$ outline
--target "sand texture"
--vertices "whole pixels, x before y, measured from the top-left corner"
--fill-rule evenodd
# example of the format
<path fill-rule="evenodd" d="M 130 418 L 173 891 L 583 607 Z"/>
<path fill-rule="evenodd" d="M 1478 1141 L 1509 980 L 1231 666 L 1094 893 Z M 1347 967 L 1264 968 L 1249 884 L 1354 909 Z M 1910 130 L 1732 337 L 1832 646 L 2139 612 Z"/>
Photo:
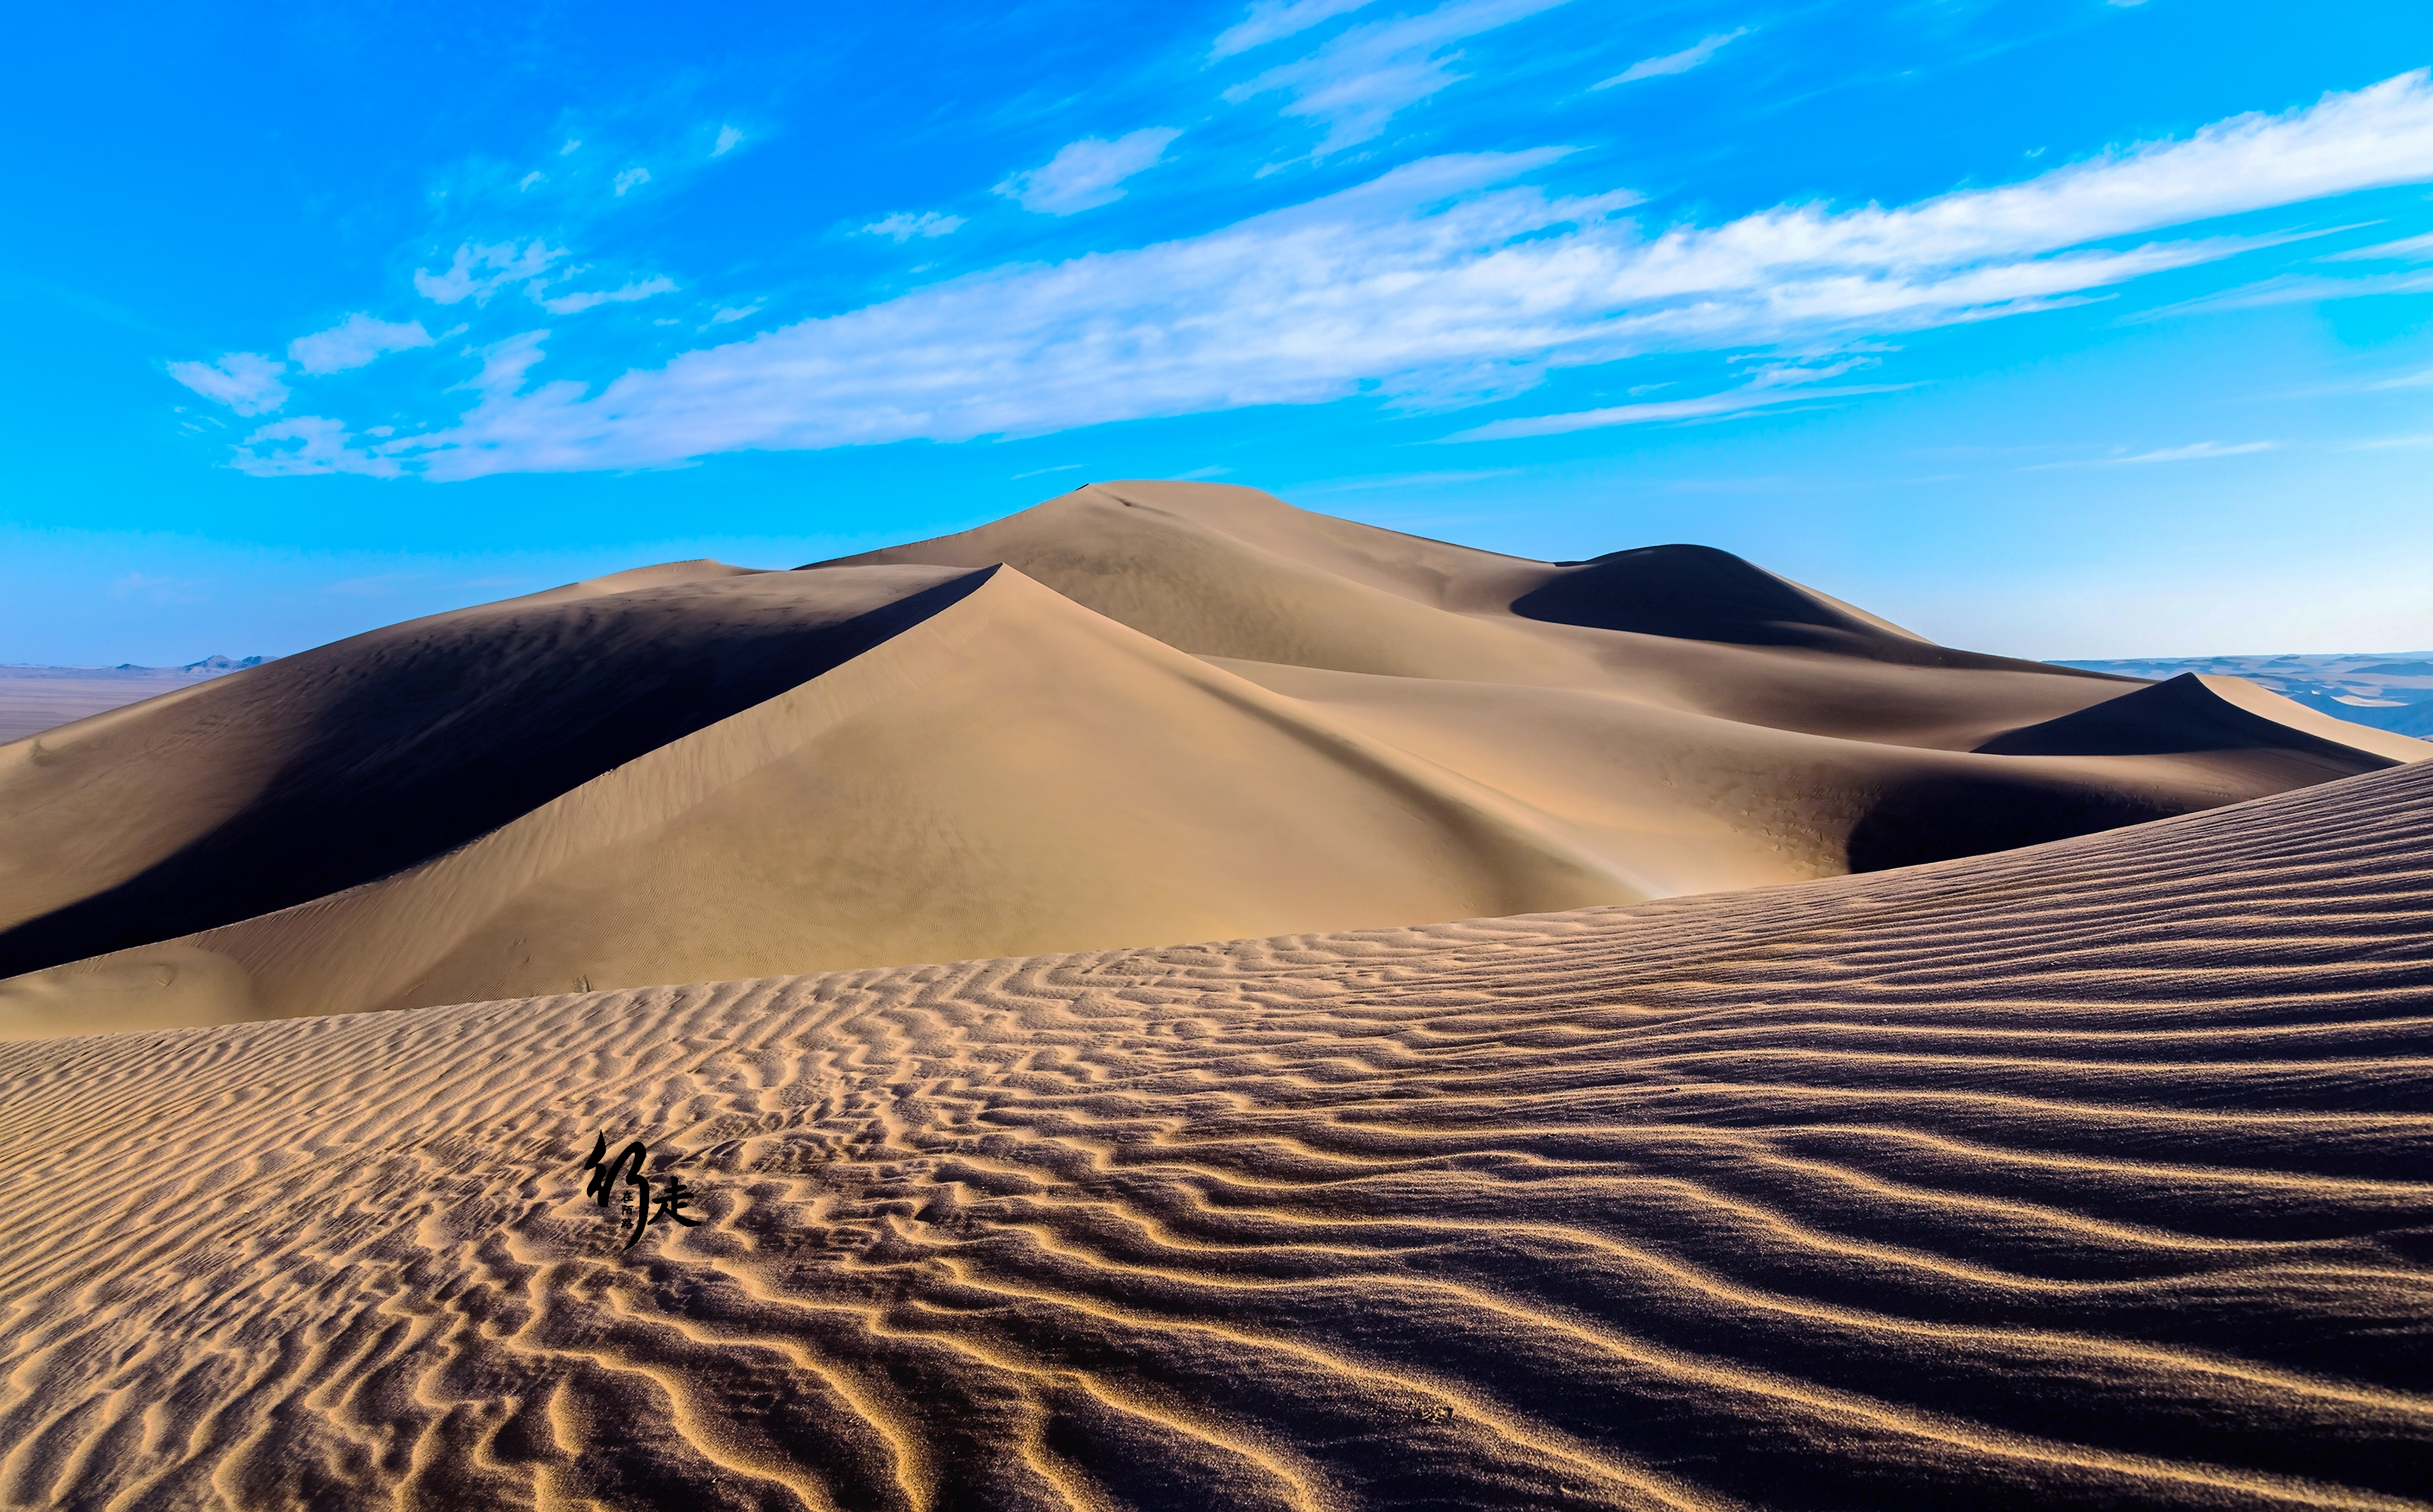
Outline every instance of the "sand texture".
<path fill-rule="evenodd" d="M 2125 830 L 1913 869 L 1554 915 L 641 990 L 1 1045 L 0 1191 L 12 1240 L 0 1260 L 0 1506 L 33 1508 L 634 1508 L 2424 1507 L 2433 1473 L 2433 767 L 2416 763 Z M 653 1227 L 629 1253 L 578 1169 L 596 1136 L 645 1139 L 699 1194 L 700 1228 Z"/>
<path fill-rule="evenodd" d="M 2329 719 L 2234 679 L 2187 676 L 2154 685 L 1942 648 L 1852 606 L 1706 547 L 1642 547 L 1569 565 L 1528 562 L 1314 515 L 1251 489 L 1184 483 L 1095 484 L 970 533 L 789 572 L 681 562 L 386 628 L 0 747 L 0 1038 L 152 1028 L 870 966 L 1401 925 L 1646 901 L 1937 861 L 2206 808 L 2422 759 L 2433 746 Z"/>
<path fill-rule="evenodd" d="M 117 669 L 14 666 L 0 668 L 0 743 L 15 741 L 57 726 L 206 681 L 217 672 L 192 673 L 176 669 Z"/>

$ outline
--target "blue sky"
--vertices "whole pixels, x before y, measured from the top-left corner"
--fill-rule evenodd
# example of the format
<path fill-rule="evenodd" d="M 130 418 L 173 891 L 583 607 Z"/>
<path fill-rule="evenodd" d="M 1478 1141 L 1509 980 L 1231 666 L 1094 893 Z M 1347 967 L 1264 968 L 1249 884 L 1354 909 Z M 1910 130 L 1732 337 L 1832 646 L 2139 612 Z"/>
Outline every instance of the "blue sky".
<path fill-rule="evenodd" d="M 1049 1 L 998 6 L 50 8 L 19 17 L 0 99 L 21 150 L 0 284 L 12 354 L 0 388 L 13 467 L 0 491 L 0 662 L 156 662 L 293 650 L 400 618 L 674 555 L 773 566 L 974 525 L 1097 477 L 1193 475 L 1268 487 L 1309 507 L 1518 553 L 1562 558 L 1672 539 L 1718 544 L 1956 644 L 2073 658 L 2433 647 L 2433 8 L 2410 3 L 1601 4 L 1594 0 L 1274 0 L 1129 8 Z"/>

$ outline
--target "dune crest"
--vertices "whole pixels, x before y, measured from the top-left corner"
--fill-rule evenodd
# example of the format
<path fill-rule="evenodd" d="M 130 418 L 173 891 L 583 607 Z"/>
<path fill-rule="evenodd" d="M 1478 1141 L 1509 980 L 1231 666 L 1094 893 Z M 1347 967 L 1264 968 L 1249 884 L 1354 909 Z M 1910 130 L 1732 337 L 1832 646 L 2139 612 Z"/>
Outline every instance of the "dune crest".
<path fill-rule="evenodd" d="M 0 748 L 0 1037 L 145 1028 L 741 977 L 1413 923 L 1744 889 L 2034 844 L 2389 767 L 2417 742 L 2336 730 L 2308 711 L 2228 684 L 2152 685 L 1948 649 L 1722 552 L 1671 545 L 1540 564 L 1318 516 L 1245 487 L 1133 482 L 1091 485 L 974 531 L 787 572 L 674 562 L 390 627 Z"/>

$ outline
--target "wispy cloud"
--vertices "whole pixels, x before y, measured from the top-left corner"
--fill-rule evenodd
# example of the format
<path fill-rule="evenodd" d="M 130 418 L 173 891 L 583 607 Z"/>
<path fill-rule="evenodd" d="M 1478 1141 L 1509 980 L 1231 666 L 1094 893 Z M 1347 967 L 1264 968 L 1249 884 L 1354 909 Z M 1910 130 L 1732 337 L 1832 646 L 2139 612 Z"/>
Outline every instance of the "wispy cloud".
<path fill-rule="evenodd" d="M 1220 59 L 1301 32 L 1336 16 L 1361 8 L 1374 0 L 1255 0 L 1244 19 L 1218 35 L 1212 48 L 1212 59 Z"/>
<path fill-rule="evenodd" d="M 451 266 L 439 275 L 418 267 L 413 277 L 414 288 L 426 298 L 444 305 L 452 305 L 471 297 L 477 305 L 485 305 L 499 288 L 510 282 L 538 278 L 567 253 L 565 247 L 553 248 L 536 238 L 529 243 L 463 244 L 456 249 Z M 580 144 L 570 143 L 568 150 Z"/>
<path fill-rule="evenodd" d="M 1897 209 L 1782 206 L 1711 228 L 1682 226 L 1650 237 L 1622 218 L 1626 193 L 1562 199 L 1511 181 L 1561 157 L 1559 150 L 1423 159 L 1356 188 L 1181 241 L 982 273 L 684 355 L 598 386 L 570 378 L 526 389 L 541 332 L 492 348 L 476 405 L 449 426 L 379 442 L 370 451 L 442 479 L 502 471 L 656 467 L 719 451 L 1038 433 L 1125 419 L 1344 398 L 1365 390 L 1421 391 L 1464 374 L 1542 371 L 1658 350 L 1742 350 L 1788 344 L 1831 350 L 1863 336 L 2043 309 L 2146 274 L 2220 259 L 2258 244 L 2231 238 L 2166 239 L 2117 249 L 2082 246 L 2197 219 L 2433 176 L 2433 88 L 2423 71 L 2279 116 L 2240 116 L 2183 139 L 2114 151 L 2015 185 L 1954 193 Z M 1670 404 L 1758 406 L 1832 397 L 1812 366 L 1746 389 Z M 1614 425 L 1658 415 L 1623 405 Z"/>
<path fill-rule="evenodd" d="M 1753 384 L 1723 393 L 1686 399 L 1642 402 L 1584 411 L 1495 421 L 1441 438 L 1445 442 L 1487 441 L 1543 436 L 1615 426 L 1724 417 L 1797 402 L 1884 393 L 1913 386 L 1909 384 L 1875 384 L 1778 387 Z"/>
<path fill-rule="evenodd" d="M 434 339 L 418 321 L 397 323 L 382 321 L 360 312 L 327 330 L 297 338 L 288 346 L 288 355 L 306 374 L 324 375 L 366 365 L 389 352 L 431 346 Z"/>
<path fill-rule="evenodd" d="M 1729 32 L 1710 35 L 1693 46 L 1672 54 L 1642 60 L 1621 73 L 1592 85 L 1591 90 L 1600 90 L 1650 77 L 1681 74 L 1700 66 L 1728 43 L 1749 34 L 1754 28 L 1744 26 Z"/>
<path fill-rule="evenodd" d="M 351 473 L 383 477 L 399 476 L 403 469 L 395 459 L 350 446 L 343 421 L 321 416 L 299 416 L 260 428 L 250 435 L 233 462 L 238 469 L 257 477 L 303 476 Z"/>
<path fill-rule="evenodd" d="M 2403 375 L 2368 383 L 2363 386 L 2368 391 L 2433 386 L 2433 367 Z"/>
<path fill-rule="evenodd" d="M 631 282 L 614 290 L 572 292 L 551 297 L 535 297 L 537 303 L 553 314 L 565 314 L 579 313 L 604 304 L 632 302 L 676 291 L 678 286 L 674 280 L 664 276 L 655 276 Z"/>
<path fill-rule="evenodd" d="M 620 172 L 613 179 L 614 195 L 619 197 L 623 197 L 632 190 L 651 181 L 652 175 L 648 167 L 636 167 Z"/>
<path fill-rule="evenodd" d="M 2354 261 L 2433 261 L 2433 232 L 2326 255 L 2321 260 L 2328 262 Z"/>
<path fill-rule="evenodd" d="M 744 140 L 744 132 L 730 125 L 721 127 L 710 154 L 713 158 L 723 156 Z"/>
<path fill-rule="evenodd" d="M 283 363 L 251 352 L 230 352 L 213 363 L 176 362 L 166 365 L 169 376 L 194 392 L 225 405 L 242 416 L 275 411 L 286 401 L 291 390 L 279 379 L 285 366 Z"/>
<path fill-rule="evenodd" d="M 2225 445 L 2211 440 L 2183 446 L 2133 453 L 2126 452 L 2096 458 L 2041 464 L 2020 470 L 2043 470 L 2139 465 L 2205 460 L 2247 454 L 2279 449 L 2279 442 L 2262 441 Z"/>
<path fill-rule="evenodd" d="M 1350 26 L 1308 56 L 1272 69 L 1226 92 L 1224 98 L 1235 103 L 1279 90 L 1292 95 L 1283 113 L 1324 122 L 1329 132 L 1313 153 L 1320 157 L 1378 137 L 1395 114 L 1465 76 L 1454 69 L 1461 57 L 1454 43 L 1552 8 L 1567 0 L 1454 0 L 1423 14 Z"/>
<path fill-rule="evenodd" d="M 2433 271 L 2336 278 L 2284 274 L 2214 294 L 2154 308 L 2130 317 L 2133 322 L 2142 323 L 2186 315 L 2377 296 L 2433 292 Z"/>
<path fill-rule="evenodd" d="M 1066 144 L 1043 167 L 1013 174 L 995 187 L 995 193 L 1017 200 L 1025 209 L 1062 216 L 1107 204 L 1124 195 L 1123 181 L 1160 162 L 1167 146 L 1182 133 L 1176 127 L 1145 127 L 1113 140 L 1086 138 Z"/>
<path fill-rule="evenodd" d="M 896 212 L 862 227 L 861 233 L 890 237 L 901 244 L 914 237 L 934 238 L 951 234 L 967 223 L 964 217 L 934 212 Z"/>

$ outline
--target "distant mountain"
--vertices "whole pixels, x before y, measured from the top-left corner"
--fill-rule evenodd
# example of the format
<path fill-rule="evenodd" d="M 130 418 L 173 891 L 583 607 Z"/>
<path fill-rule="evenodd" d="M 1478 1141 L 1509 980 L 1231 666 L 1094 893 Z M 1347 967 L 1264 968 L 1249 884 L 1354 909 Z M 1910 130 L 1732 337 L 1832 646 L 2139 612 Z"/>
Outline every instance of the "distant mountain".
<path fill-rule="evenodd" d="M 2433 740 L 2433 652 L 2371 654 L 2260 655 L 2059 662 L 2054 665 L 2163 681 L 2186 672 L 2240 677 L 2325 715 L 2387 731 Z"/>

